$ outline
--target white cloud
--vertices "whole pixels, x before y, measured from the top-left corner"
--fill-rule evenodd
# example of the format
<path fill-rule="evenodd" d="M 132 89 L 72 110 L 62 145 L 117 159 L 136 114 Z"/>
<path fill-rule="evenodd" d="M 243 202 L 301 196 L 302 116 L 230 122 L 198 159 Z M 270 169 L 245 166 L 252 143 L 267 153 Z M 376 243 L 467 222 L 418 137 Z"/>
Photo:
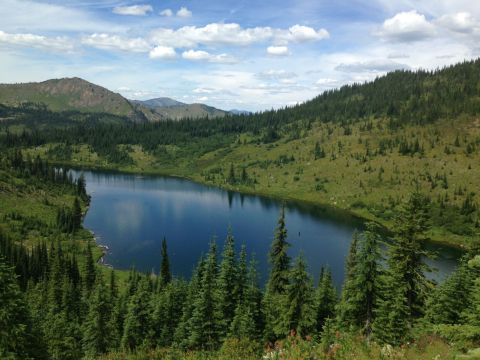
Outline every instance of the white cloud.
<path fill-rule="evenodd" d="M 317 31 L 310 27 L 299 25 L 298 24 L 289 28 L 289 32 L 291 36 L 292 40 L 300 42 L 306 41 L 319 40 L 329 38 L 329 34 L 327 30 L 323 29 L 320 29 Z"/>
<path fill-rule="evenodd" d="M 423 14 L 420 14 L 413 10 L 408 12 L 400 12 L 393 17 L 385 20 L 379 33 L 380 36 L 390 40 L 404 42 L 409 42 L 421 40 L 431 37 L 435 34 L 435 29 L 433 24 L 428 21 Z"/>
<path fill-rule="evenodd" d="M 40 35 L 25 33 L 13 34 L 0 31 L 0 43 L 39 49 L 43 50 L 47 50 L 65 52 L 70 52 L 74 50 L 74 46 L 72 42 L 68 38 L 64 37 L 48 37 Z"/>
<path fill-rule="evenodd" d="M 192 16 L 192 12 L 185 7 L 181 7 L 180 10 L 178 10 L 176 14 L 178 17 L 187 18 Z"/>
<path fill-rule="evenodd" d="M 1 26 L 1 30 L 12 33 L 19 33 L 32 32 L 30 33 L 53 31 L 72 31 L 91 32 L 122 31 L 126 28 L 122 25 L 103 20 L 90 12 L 86 11 L 79 7 L 69 7 L 43 2 L 39 2 L 28 0 L 0 0 Z"/>
<path fill-rule="evenodd" d="M 233 23 L 211 23 L 203 27 L 187 26 L 175 30 L 166 28 L 162 28 L 154 30 L 151 35 L 152 41 L 159 44 L 177 47 L 195 47 L 199 45 L 225 45 L 246 46 L 251 44 L 273 40 L 275 45 L 284 46 L 290 42 L 296 42 L 315 41 L 328 38 L 329 34 L 325 29 L 315 30 L 309 27 L 299 25 L 295 25 L 287 29 L 278 29 L 266 27 L 242 28 L 239 24 Z"/>
<path fill-rule="evenodd" d="M 202 96 L 204 97 L 200 97 L 196 98 L 196 102 L 203 102 L 208 101 L 209 98 L 206 96 Z"/>
<path fill-rule="evenodd" d="M 480 23 L 474 19 L 474 18 L 470 13 L 466 12 L 461 12 L 457 13 L 448 15 L 444 15 L 437 19 L 436 23 L 437 23 L 441 26 L 445 27 L 452 31 L 466 34 L 471 33 L 476 29 L 480 28 Z"/>
<path fill-rule="evenodd" d="M 211 54 L 209 52 L 201 50 L 190 50 L 182 52 L 182 57 L 187 60 L 196 61 L 203 61 L 215 63 L 233 63 L 237 61 L 230 56 L 226 54 L 221 54 L 217 55 Z"/>
<path fill-rule="evenodd" d="M 209 88 L 195 88 L 192 92 L 196 94 L 209 94 L 215 92 L 215 89 Z"/>
<path fill-rule="evenodd" d="M 174 59 L 177 55 L 174 48 L 170 47 L 161 46 L 157 46 L 151 50 L 148 56 L 152 59 Z"/>
<path fill-rule="evenodd" d="M 173 11 L 170 9 L 166 9 L 162 11 L 159 14 L 162 16 L 169 17 L 173 16 Z"/>
<path fill-rule="evenodd" d="M 344 72 L 361 73 L 379 73 L 391 71 L 401 69 L 407 69 L 411 68 L 408 65 L 395 62 L 391 60 L 371 60 L 369 61 L 360 62 L 342 63 L 334 68 L 336 70 Z"/>
<path fill-rule="evenodd" d="M 123 15 L 140 16 L 144 16 L 148 13 L 153 11 L 153 9 L 151 5 L 134 5 L 130 6 L 118 6 L 113 8 L 112 12 L 118 15 Z"/>
<path fill-rule="evenodd" d="M 116 35 L 112 35 L 103 33 L 98 34 L 96 33 L 88 36 L 84 36 L 81 40 L 82 44 L 106 50 L 117 50 L 133 52 L 148 52 L 151 48 L 147 41 L 143 39 L 139 38 L 127 38 Z"/>
<path fill-rule="evenodd" d="M 270 46 L 267 48 L 267 52 L 269 55 L 276 56 L 285 56 L 289 55 L 289 51 L 287 46 Z"/>

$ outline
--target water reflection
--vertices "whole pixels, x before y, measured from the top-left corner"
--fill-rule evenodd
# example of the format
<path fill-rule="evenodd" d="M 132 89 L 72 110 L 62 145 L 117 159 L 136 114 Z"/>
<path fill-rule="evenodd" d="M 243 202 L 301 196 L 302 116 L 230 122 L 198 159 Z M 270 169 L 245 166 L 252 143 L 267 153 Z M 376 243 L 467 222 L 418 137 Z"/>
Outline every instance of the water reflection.
<path fill-rule="evenodd" d="M 189 277 L 200 255 L 208 251 L 208 244 L 214 236 L 221 250 L 228 226 L 232 227 L 238 251 L 243 243 L 250 253 L 255 253 L 263 281 L 268 271 L 268 261 L 267 257 L 282 202 L 270 198 L 246 195 L 197 184 L 187 180 L 167 177 L 157 177 L 86 171 L 87 191 L 92 195 L 92 202 L 84 223 L 86 227 L 94 231 L 100 244 L 107 245 L 110 250 L 105 261 L 117 268 L 127 269 L 133 266 L 144 271 L 158 271 L 162 237 L 167 237 L 173 272 L 178 276 Z M 286 207 L 286 222 L 288 230 L 288 239 L 292 246 L 289 253 L 293 257 L 302 251 L 309 265 L 311 272 L 316 278 L 322 265 L 328 265 L 332 270 L 335 283 L 340 287 L 344 274 L 344 263 L 354 229 L 362 229 L 362 223 L 357 219 L 339 212 L 303 203 L 287 202 Z M 441 256 L 432 263 L 444 274 L 450 272 L 455 265 L 456 254 L 449 249 L 436 247 Z"/>

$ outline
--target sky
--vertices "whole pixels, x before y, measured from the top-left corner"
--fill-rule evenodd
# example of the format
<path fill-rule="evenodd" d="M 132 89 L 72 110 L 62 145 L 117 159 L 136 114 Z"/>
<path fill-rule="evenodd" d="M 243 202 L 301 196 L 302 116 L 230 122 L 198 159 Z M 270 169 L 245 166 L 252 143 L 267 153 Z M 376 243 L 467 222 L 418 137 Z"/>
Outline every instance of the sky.
<path fill-rule="evenodd" d="M 477 0 L 237 0 L 77 0 L 0 0 L 0 83 L 19 83 L 66 77 L 79 77 L 117 92 L 130 99 L 148 99 L 158 97 L 170 97 L 186 103 L 202 102 L 225 110 L 236 109 L 255 111 L 288 106 L 311 99 L 322 92 L 346 84 L 368 81 L 396 69 L 433 69 L 480 56 L 480 6 Z"/>

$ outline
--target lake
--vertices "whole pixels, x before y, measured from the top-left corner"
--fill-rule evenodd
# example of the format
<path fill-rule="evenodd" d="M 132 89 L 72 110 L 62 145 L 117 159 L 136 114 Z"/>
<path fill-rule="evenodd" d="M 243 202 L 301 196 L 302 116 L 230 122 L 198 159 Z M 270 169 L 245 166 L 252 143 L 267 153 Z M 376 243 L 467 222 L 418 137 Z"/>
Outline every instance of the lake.
<path fill-rule="evenodd" d="M 166 236 L 172 271 L 177 276 L 189 278 L 201 255 L 207 252 L 211 240 L 215 237 L 220 253 L 229 225 L 232 229 L 238 252 L 242 244 L 246 245 L 249 254 L 255 253 L 262 282 L 268 277 L 268 254 L 282 204 L 281 201 L 259 196 L 245 195 L 195 183 L 191 181 L 172 177 L 148 176 L 92 171 L 84 171 L 88 193 L 92 196 L 90 207 L 84 220 L 84 226 L 94 232 L 98 244 L 109 246 L 104 262 L 118 269 L 128 269 L 133 266 L 138 270 L 157 273 L 159 269 L 162 238 Z M 303 252 L 309 266 L 310 273 L 316 279 L 322 265 L 329 266 L 332 271 L 335 284 L 340 287 L 344 276 L 344 264 L 353 233 L 357 229 L 362 230 L 362 222 L 358 219 L 343 213 L 297 202 L 287 202 L 285 209 L 288 240 L 291 245 L 289 253 L 293 257 Z M 438 259 L 429 262 L 439 270 L 432 276 L 440 280 L 454 269 L 459 252 L 450 248 L 429 244 L 429 248 L 438 252 Z M 80 171 L 74 171 L 74 176 L 79 176 Z"/>

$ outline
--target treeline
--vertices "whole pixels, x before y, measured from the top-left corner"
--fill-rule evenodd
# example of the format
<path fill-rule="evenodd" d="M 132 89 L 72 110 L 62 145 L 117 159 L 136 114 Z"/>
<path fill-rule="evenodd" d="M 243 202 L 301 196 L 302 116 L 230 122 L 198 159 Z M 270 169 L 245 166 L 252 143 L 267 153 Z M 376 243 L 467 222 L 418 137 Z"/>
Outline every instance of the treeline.
<path fill-rule="evenodd" d="M 0 155 L 0 169 L 5 169 L 12 172 L 17 176 L 23 178 L 32 178 L 37 179 L 43 182 L 55 184 L 64 185 L 71 188 L 75 194 L 83 200 L 88 201 L 89 197 L 86 191 L 86 183 L 82 174 L 76 181 L 68 171 L 68 169 L 58 168 L 52 165 L 47 160 L 43 160 L 37 155 L 34 159 L 29 156 L 25 157 L 20 149 L 15 149 Z"/>
<path fill-rule="evenodd" d="M 223 118 L 184 119 L 179 121 L 170 120 L 154 123 L 135 123 L 105 114 L 84 114 L 73 112 L 53 113 L 42 107 L 25 106 L 18 108 L 1 107 L 0 112 L 14 119 L 1 121 L 4 131 L 0 131 L 0 143 L 3 147 L 36 146 L 47 143 L 87 144 L 100 154 L 114 153 L 118 144 L 140 144 L 146 151 L 154 152 L 159 145 L 177 144 L 193 144 L 200 153 L 230 144 L 241 133 L 251 133 L 264 143 L 274 142 L 283 136 L 291 139 L 299 137 L 302 130 L 308 130 L 315 121 L 338 123 L 344 127 L 347 135 L 350 129 L 349 124 L 359 121 L 367 121 L 373 118 L 388 118 L 390 127 L 394 129 L 407 123 L 420 124 L 430 123 L 442 118 L 454 118 L 462 114 L 475 115 L 480 112 L 479 90 L 477 85 L 480 80 L 480 58 L 434 71 L 394 71 L 369 83 L 346 85 L 339 89 L 327 91 L 315 98 L 299 105 L 247 115 L 229 115 Z M 25 124 L 29 130 L 19 134 L 9 131 L 9 126 L 20 123 Z M 401 153 L 421 152 L 416 143 L 400 149 Z M 115 154 L 121 159 L 125 155 Z M 208 143 L 201 140 L 208 138 Z"/>
<path fill-rule="evenodd" d="M 438 287 L 424 275 L 428 269 L 425 260 L 430 254 L 424 250 L 425 234 L 428 229 L 428 201 L 420 193 L 414 193 L 397 216 L 394 235 L 385 260 L 380 249 L 381 238 L 375 225 L 369 224 L 363 234 L 354 234 L 346 264 L 346 275 L 340 296 L 333 285 L 330 270 L 323 267 L 316 288 L 302 255 L 293 261 L 288 254 L 287 231 L 283 209 L 280 215 L 269 255 L 270 273 L 264 292 L 259 285 L 255 259 L 248 257 L 244 246 L 238 255 L 235 250 L 235 241 L 230 230 L 225 241 L 220 260 L 216 243 L 212 241 L 208 253 L 201 257 L 189 281 L 172 277 L 165 238 L 162 244 L 160 274 L 148 275 L 131 270 L 126 286 L 119 288 L 115 270 L 106 278 L 94 263 L 90 242 L 80 254 L 66 254 L 58 241 L 40 245 L 28 251 L 0 233 L 0 278 L 3 316 L 0 320 L 3 329 L 8 329 L 0 341 L 0 354 L 11 359 L 69 359 L 92 358 L 103 353 L 172 347 L 185 350 L 215 350 L 236 338 L 260 350 L 265 346 L 273 348 L 276 341 L 292 336 L 317 340 L 327 354 L 337 340 L 336 332 L 358 334 L 369 340 L 384 344 L 399 345 L 412 340 L 419 331 L 436 333 L 447 338 L 455 331 L 461 331 L 465 339 L 474 340 L 480 331 L 478 312 L 480 305 L 480 263 L 477 249 L 472 249 L 463 259 L 457 271 Z"/>

